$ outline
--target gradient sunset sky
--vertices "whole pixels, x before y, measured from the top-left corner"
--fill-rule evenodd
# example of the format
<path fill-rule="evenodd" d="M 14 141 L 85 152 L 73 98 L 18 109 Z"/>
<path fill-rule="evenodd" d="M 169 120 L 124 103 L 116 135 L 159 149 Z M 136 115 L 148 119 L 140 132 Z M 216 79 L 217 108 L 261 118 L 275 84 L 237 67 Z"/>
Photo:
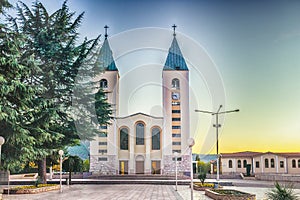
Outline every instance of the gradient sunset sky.
<path fill-rule="evenodd" d="M 190 38 L 201 46 L 213 62 L 221 77 L 225 91 L 226 97 L 225 102 L 221 102 L 227 110 L 240 108 L 240 112 L 226 115 L 220 134 L 219 148 L 221 153 L 240 151 L 264 151 L 285 152 L 300 151 L 300 21 L 300 1 L 292 0 L 285 1 L 273 0 L 255 0 L 243 1 L 239 0 L 219 1 L 189 0 L 185 1 L 177 0 L 154 0 L 150 1 L 142 0 L 115 1 L 77 0 L 69 0 L 68 4 L 71 11 L 86 12 L 80 32 L 82 37 L 94 38 L 100 34 L 104 35 L 104 24 L 109 26 L 108 34 L 112 37 L 117 34 L 137 28 L 156 27 L 170 31 L 170 41 L 166 41 L 168 49 L 172 37 L 171 26 L 177 24 L 177 32 Z M 194 109 L 209 110 L 217 110 L 216 106 L 212 105 L 209 98 L 210 91 L 206 91 L 203 98 L 195 104 L 191 103 L 191 117 L 193 122 L 191 126 L 191 134 L 196 140 L 196 146 L 193 152 L 208 153 L 215 153 L 215 130 L 212 126 L 215 119 L 209 115 L 193 112 Z M 41 0 L 48 10 L 53 11 L 59 8 L 63 1 L 59 0 Z M 116 61 L 121 73 L 125 73 L 126 69 L 122 69 L 122 61 Z M 197 96 L 201 99 L 201 91 L 194 89 Z M 142 112 L 153 114 L 146 108 Z M 201 83 L 205 89 L 205 81 L 200 80 Z M 25 3 L 30 4 L 31 1 L 26 0 Z M 190 86 L 197 89 L 196 85 Z M 189 53 L 183 51 L 183 55 Z M 195 80 L 192 84 L 198 84 Z M 180 45 L 180 36 L 178 40 Z"/>

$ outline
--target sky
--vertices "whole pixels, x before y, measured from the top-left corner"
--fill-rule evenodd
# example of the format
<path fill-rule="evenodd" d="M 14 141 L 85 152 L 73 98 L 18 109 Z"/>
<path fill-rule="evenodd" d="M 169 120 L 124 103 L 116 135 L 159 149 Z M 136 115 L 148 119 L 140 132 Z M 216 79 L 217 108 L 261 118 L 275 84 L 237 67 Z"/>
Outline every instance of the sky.
<path fill-rule="evenodd" d="M 161 93 L 153 93 L 155 97 L 146 102 L 144 96 L 146 90 L 155 90 L 159 81 L 154 75 L 148 76 L 146 85 L 139 87 L 142 83 L 131 78 L 136 76 L 139 72 L 149 73 L 159 73 L 159 64 L 166 58 L 166 54 L 172 40 L 172 25 L 176 24 L 177 39 L 190 68 L 191 116 L 191 136 L 195 138 L 196 144 L 192 151 L 199 153 L 215 153 L 215 130 L 212 126 L 215 118 L 207 114 L 195 113 L 194 109 L 216 111 L 220 103 L 224 106 L 223 110 L 241 109 L 239 113 L 232 113 L 221 117 L 222 126 L 220 131 L 219 148 L 220 153 L 242 151 L 300 152 L 300 83 L 299 79 L 300 71 L 300 1 L 292 0 L 283 1 L 275 0 L 231 0 L 227 1 L 179 0 L 134 0 L 122 1 L 113 0 L 107 1 L 97 0 L 68 0 L 69 9 L 77 13 L 86 12 L 80 29 L 81 37 L 95 38 L 99 34 L 104 35 L 104 27 L 107 23 L 109 27 L 108 32 L 117 65 L 120 71 L 122 87 L 133 90 L 132 94 L 123 94 L 120 113 L 124 115 L 139 111 L 154 115 L 160 115 Z M 128 43 L 130 51 L 125 54 L 119 51 L 120 39 L 129 37 L 131 42 L 138 40 L 141 34 L 145 40 L 155 40 L 160 41 L 156 46 L 133 51 Z M 57 0 L 40 0 L 50 12 L 59 8 L 63 1 Z M 150 32 L 154 30 L 163 37 L 155 38 Z M 204 59 L 193 62 L 196 57 L 195 52 L 199 52 L 199 57 Z M 147 59 L 155 57 L 159 59 L 153 63 Z M 129 61 L 135 59 L 134 67 L 130 66 Z M 206 76 L 211 69 L 214 75 Z M 27 5 L 31 2 L 26 0 Z M 214 83 L 222 85 L 215 86 Z"/>

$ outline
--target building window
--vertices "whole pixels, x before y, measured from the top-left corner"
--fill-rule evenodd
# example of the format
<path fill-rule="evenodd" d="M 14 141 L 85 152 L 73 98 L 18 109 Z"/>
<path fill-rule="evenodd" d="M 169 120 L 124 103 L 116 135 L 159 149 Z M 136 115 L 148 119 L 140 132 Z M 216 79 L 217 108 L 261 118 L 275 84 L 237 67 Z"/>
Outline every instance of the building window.
<path fill-rule="evenodd" d="M 172 101 L 172 106 L 176 106 L 180 105 L 180 101 Z"/>
<path fill-rule="evenodd" d="M 160 134 L 161 136 L 160 132 L 160 129 L 158 128 L 153 128 L 152 131 L 152 150 L 160 150 Z"/>
<path fill-rule="evenodd" d="M 178 138 L 176 137 L 180 138 L 181 136 L 181 134 L 172 134 L 172 137 Z"/>
<path fill-rule="evenodd" d="M 180 126 L 172 126 L 172 129 L 180 129 L 182 127 Z"/>
<path fill-rule="evenodd" d="M 269 161 L 266 157 L 265 162 L 265 168 L 269 168 Z"/>
<path fill-rule="evenodd" d="M 100 137 L 107 137 L 107 133 L 102 133 L 104 132 L 100 133 L 97 135 Z"/>
<path fill-rule="evenodd" d="M 120 149 L 123 150 L 128 150 L 128 129 L 126 128 L 122 128 L 120 131 Z"/>
<path fill-rule="evenodd" d="M 172 121 L 180 121 L 180 118 L 172 118 Z"/>
<path fill-rule="evenodd" d="M 280 168 L 284 168 L 284 161 L 280 161 Z"/>
<path fill-rule="evenodd" d="M 172 88 L 179 89 L 180 89 L 180 84 L 179 79 L 176 78 L 172 80 Z"/>
<path fill-rule="evenodd" d="M 98 161 L 107 161 L 107 157 L 100 157 L 99 156 Z"/>
<path fill-rule="evenodd" d="M 100 129 L 107 129 L 107 125 L 102 125 L 101 124 Z"/>
<path fill-rule="evenodd" d="M 172 145 L 181 145 L 181 142 L 172 142 Z"/>
<path fill-rule="evenodd" d="M 241 168 L 241 160 L 239 160 L 237 161 L 238 165 L 238 168 Z"/>
<path fill-rule="evenodd" d="M 296 168 L 296 160 L 292 160 L 292 168 Z"/>
<path fill-rule="evenodd" d="M 177 161 L 182 161 L 182 158 L 181 157 L 177 157 Z M 176 158 L 174 157 L 171 159 L 174 161 L 176 161 Z"/>
<path fill-rule="evenodd" d="M 136 128 L 136 145 L 144 145 L 144 124 L 142 123 L 137 123 Z"/>
<path fill-rule="evenodd" d="M 229 160 L 229 164 L 228 162 L 229 168 L 232 168 L 232 160 Z"/>
<path fill-rule="evenodd" d="M 247 164 L 247 160 L 243 160 L 243 167 L 246 168 Z"/>
<path fill-rule="evenodd" d="M 271 162 L 271 168 L 275 168 L 275 162 L 273 158 L 272 158 L 270 162 Z"/>
<path fill-rule="evenodd" d="M 99 145 L 107 145 L 107 142 L 99 142 Z"/>
<path fill-rule="evenodd" d="M 103 88 L 101 89 L 106 88 L 108 87 L 108 83 L 106 79 L 101 79 L 100 82 L 100 88 Z"/>
<path fill-rule="evenodd" d="M 260 166 L 260 165 L 259 161 L 256 161 L 256 168 L 259 168 Z"/>
<path fill-rule="evenodd" d="M 172 150 L 172 153 L 178 152 L 176 153 L 181 153 L 181 150 Z"/>
<path fill-rule="evenodd" d="M 172 110 L 172 113 L 181 113 L 181 111 L 179 110 Z"/>
<path fill-rule="evenodd" d="M 107 153 L 107 150 L 105 149 L 100 149 L 98 152 L 102 154 Z"/>
<path fill-rule="evenodd" d="M 300 168 L 300 158 L 298 161 L 298 168 Z"/>

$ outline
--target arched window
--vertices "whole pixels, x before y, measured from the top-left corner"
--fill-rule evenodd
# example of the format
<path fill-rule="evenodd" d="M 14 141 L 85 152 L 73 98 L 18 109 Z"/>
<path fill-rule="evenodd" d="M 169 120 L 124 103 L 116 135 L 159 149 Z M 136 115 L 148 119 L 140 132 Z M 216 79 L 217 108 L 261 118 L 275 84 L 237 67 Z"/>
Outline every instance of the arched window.
<path fill-rule="evenodd" d="M 172 80 L 172 88 L 180 89 L 180 84 L 179 79 L 176 78 Z"/>
<path fill-rule="evenodd" d="M 228 162 L 229 168 L 232 168 L 232 160 L 229 160 L 229 164 Z"/>
<path fill-rule="evenodd" d="M 144 145 L 144 124 L 142 123 L 137 123 L 136 126 L 136 145 Z"/>
<path fill-rule="evenodd" d="M 247 164 L 247 160 L 243 160 L 243 167 L 246 168 Z"/>
<path fill-rule="evenodd" d="M 156 127 L 152 129 L 152 150 L 160 150 L 160 129 Z"/>
<path fill-rule="evenodd" d="M 296 168 L 296 160 L 293 159 L 292 162 L 292 168 Z"/>
<path fill-rule="evenodd" d="M 106 88 L 108 87 L 108 83 L 106 79 L 101 79 L 100 82 L 100 88 L 103 88 L 101 89 Z"/>
<path fill-rule="evenodd" d="M 298 168 L 300 168 L 300 158 L 298 161 Z"/>
<path fill-rule="evenodd" d="M 269 168 L 269 161 L 266 157 L 265 162 L 265 168 Z"/>
<path fill-rule="evenodd" d="M 239 160 L 237 161 L 238 167 L 239 168 L 241 168 L 241 160 Z"/>
<path fill-rule="evenodd" d="M 273 158 L 272 158 L 270 162 L 271 162 L 271 168 L 275 168 L 275 162 Z"/>
<path fill-rule="evenodd" d="M 126 128 L 122 128 L 120 131 L 120 149 L 123 150 L 128 150 L 128 129 Z"/>

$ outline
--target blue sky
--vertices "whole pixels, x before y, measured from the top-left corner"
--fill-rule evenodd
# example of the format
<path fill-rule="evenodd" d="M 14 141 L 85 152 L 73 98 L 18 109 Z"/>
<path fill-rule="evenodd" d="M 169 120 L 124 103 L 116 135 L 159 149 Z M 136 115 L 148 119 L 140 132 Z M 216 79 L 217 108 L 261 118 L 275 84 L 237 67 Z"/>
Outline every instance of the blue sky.
<path fill-rule="evenodd" d="M 300 83 L 299 79 L 300 69 L 300 1 L 254 0 L 250 1 L 242 0 L 217 1 L 189 0 L 185 1 L 175 0 L 156 0 L 150 1 L 142 0 L 116 1 L 69 0 L 68 4 L 71 10 L 79 13 L 85 11 L 85 17 L 80 31 L 82 35 L 92 38 L 104 32 L 103 25 L 109 25 L 109 35 L 113 36 L 132 29 L 147 27 L 156 27 L 171 30 L 171 24 L 177 24 L 177 32 L 189 37 L 200 45 L 207 53 L 214 63 L 222 78 L 226 95 L 226 99 L 223 103 L 226 109 L 234 109 L 239 108 L 241 112 L 226 116 L 225 122 L 221 131 L 220 146 L 220 152 L 226 152 L 247 150 L 260 151 L 300 151 L 298 143 L 300 139 Z M 200 128 L 194 128 L 192 134 L 196 139 L 196 150 L 206 154 L 215 152 L 212 142 L 216 131 L 212 128 L 213 118 L 197 113 L 197 121 Z M 53 11 L 59 7 L 63 1 L 42 1 L 47 9 Z M 198 101 L 198 109 L 209 110 L 217 109 L 207 101 Z M 205 147 L 205 141 L 210 141 L 210 147 Z M 192 118 L 196 118 L 196 113 L 191 113 Z M 151 40 L 151 35 L 147 36 Z"/>

